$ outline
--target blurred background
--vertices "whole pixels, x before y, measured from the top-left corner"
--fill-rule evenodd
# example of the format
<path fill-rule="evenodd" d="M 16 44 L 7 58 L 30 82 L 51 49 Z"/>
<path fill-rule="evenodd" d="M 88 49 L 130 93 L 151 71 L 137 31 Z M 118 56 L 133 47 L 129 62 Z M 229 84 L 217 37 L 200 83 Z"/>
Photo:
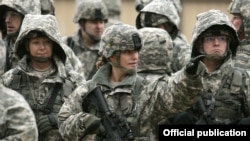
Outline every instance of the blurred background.
<path fill-rule="evenodd" d="M 180 27 L 181 27 L 181 31 L 185 34 L 188 39 L 189 43 L 191 41 L 191 37 L 193 28 L 196 20 L 196 15 L 202 12 L 206 11 L 210 9 L 218 9 L 222 11 L 230 17 L 231 16 L 228 11 L 228 7 L 231 1 L 232 0 L 181 0 L 182 2 L 181 24 Z M 77 0 L 54 0 L 56 17 L 57 17 L 59 23 L 59 27 L 62 35 L 73 35 L 77 28 L 77 25 L 73 23 L 73 16 L 76 10 L 76 4 Z M 135 0 L 122 0 L 122 6 L 120 20 L 125 23 L 128 24 L 135 26 L 135 20 L 138 13 L 136 12 L 135 7 Z"/>
<path fill-rule="evenodd" d="M 194 26 L 197 14 L 206 11 L 210 9 L 218 9 L 222 11 L 230 17 L 230 15 L 228 11 L 228 7 L 231 1 L 232 0 L 182 0 L 182 4 L 181 25 L 181 31 L 185 34 L 189 41 L 190 43 L 191 39 L 192 30 Z M 72 35 L 76 31 L 77 25 L 73 23 L 73 16 L 75 12 L 76 8 L 76 0 L 54 0 L 55 4 L 55 8 L 56 16 L 58 19 L 59 24 L 62 36 L 63 35 Z M 135 1 L 133 0 L 122 0 L 122 7 L 120 20 L 123 22 L 134 26 L 137 13 L 135 9 Z"/>

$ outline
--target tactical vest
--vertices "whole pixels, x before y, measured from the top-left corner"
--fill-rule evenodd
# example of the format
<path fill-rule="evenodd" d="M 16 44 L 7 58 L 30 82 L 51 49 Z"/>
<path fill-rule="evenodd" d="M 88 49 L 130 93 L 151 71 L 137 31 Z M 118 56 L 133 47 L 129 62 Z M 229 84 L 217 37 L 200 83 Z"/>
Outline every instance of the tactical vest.
<path fill-rule="evenodd" d="M 249 114 L 249 109 L 246 98 L 246 93 L 244 92 L 246 83 L 246 76 L 245 71 L 238 69 L 235 68 L 226 76 L 222 79 L 222 81 L 221 85 L 216 93 L 217 94 L 213 94 L 208 92 L 202 94 L 202 99 L 205 106 L 205 108 L 207 116 L 213 120 L 213 124 L 227 124 L 231 122 L 236 119 L 248 116 Z"/>
<path fill-rule="evenodd" d="M 53 84 L 54 86 L 53 85 L 49 91 L 50 95 L 49 99 L 48 97 L 43 104 L 38 104 L 35 100 L 32 93 L 31 89 L 32 89 L 29 85 L 34 82 L 29 82 L 28 76 L 23 72 L 19 70 L 15 69 L 15 70 L 12 75 L 13 75 L 13 77 L 12 81 L 8 87 L 22 94 L 31 107 L 36 116 L 39 116 L 43 114 L 48 114 L 52 112 L 56 114 L 58 113 L 64 101 L 63 98 L 63 96 L 67 96 L 66 97 L 72 92 L 74 88 L 72 82 L 68 80 L 65 80 L 64 84 L 61 84 L 61 82 L 58 86 L 57 83 Z"/>
<path fill-rule="evenodd" d="M 127 120 L 130 124 L 130 128 L 132 129 L 133 133 L 136 137 L 136 138 L 140 138 L 141 140 L 143 139 L 147 139 L 144 141 L 149 141 L 148 137 L 141 137 L 137 136 L 140 135 L 139 125 L 139 121 L 137 120 L 139 115 L 138 116 L 139 110 L 137 103 L 138 104 L 140 99 L 139 98 L 143 81 L 144 80 L 142 76 L 137 75 L 136 81 L 134 86 L 131 92 L 132 97 L 133 101 L 133 105 L 131 109 L 132 109 L 129 115 L 125 115 Z M 83 111 L 99 116 L 100 116 L 100 113 L 98 113 L 99 110 L 97 105 L 93 103 L 90 102 L 93 101 L 97 101 L 95 100 L 91 100 L 88 98 L 94 98 L 92 97 L 87 96 L 84 100 L 82 107 L 83 107 Z M 109 92 L 110 90 L 103 86 L 100 86 L 102 91 L 102 93 Z"/>

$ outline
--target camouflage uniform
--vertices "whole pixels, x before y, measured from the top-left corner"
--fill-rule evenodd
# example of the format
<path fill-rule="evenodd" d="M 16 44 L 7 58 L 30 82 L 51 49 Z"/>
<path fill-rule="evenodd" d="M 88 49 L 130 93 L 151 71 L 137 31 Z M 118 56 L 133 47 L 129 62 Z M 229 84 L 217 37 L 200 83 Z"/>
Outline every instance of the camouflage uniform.
<path fill-rule="evenodd" d="M 0 19 L 2 19 L 2 21 L 0 21 L 0 29 L 2 33 L 6 46 L 6 50 L 7 54 L 6 59 L 3 60 L 5 64 L 4 70 L 1 71 L 5 72 L 14 67 L 18 64 L 17 63 L 20 59 L 15 55 L 14 50 L 14 42 L 16 42 L 12 39 L 17 37 L 18 33 L 16 33 L 16 37 L 8 37 L 6 34 L 6 29 L 4 19 L 4 15 L 8 8 L 15 10 L 24 16 L 24 15 L 29 14 L 41 14 L 41 9 L 43 12 L 42 14 L 52 14 L 52 16 L 54 12 L 53 9 L 53 1 L 51 0 L 42 0 L 41 4 L 39 0 L 30 0 L 32 1 L 26 0 L 3 0 L 0 6 Z M 63 48 L 66 52 L 67 58 L 66 64 L 69 69 L 73 69 L 83 75 L 81 77 L 85 77 L 83 72 L 82 65 L 79 59 L 75 56 L 74 52 L 65 45 L 64 44 Z"/>
<path fill-rule="evenodd" d="M 74 36 L 70 37 L 63 37 L 63 42 L 69 46 L 74 52 L 81 62 L 83 66 L 82 68 L 86 78 L 87 79 L 91 78 L 92 76 L 96 71 L 95 66 L 95 61 L 96 63 L 97 59 L 99 56 L 98 54 L 99 42 L 98 42 L 93 45 L 88 47 L 84 42 L 82 38 L 81 30 L 79 29 Z M 79 23 L 79 21 L 83 19 L 86 20 L 91 20 L 100 19 L 107 20 L 108 18 L 108 14 L 107 10 L 105 6 L 102 2 L 101 0 L 84 0 L 79 4 L 73 20 L 74 23 Z"/>
<path fill-rule="evenodd" d="M 5 45 L 3 40 L 0 38 L 0 74 L 1 76 L 4 72 L 5 63 L 4 60 L 5 62 L 6 50 Z"/>
<path fill-rule="evenodd" d="M 142 38 L 143 48 L 140 50 L 139 54 L 140 60 L 139 58 L 137 72 L 142 76 L 149 77 L 148 81 L 149 79 L 150 81 L 150 76 L 154 77 L 154 75 L 157 76 L 161 76 L 165 74 L 169 75 L 173 72 L 171 68 L 171 64 L 173 55 L 173 45 L 172 40 L 168 33 L 165 30 L 158 28 L 145 27 L 145 28 L 138 29 L 141 34 Z"/>
<path fill-rule="evenodd" d="M 163 75 L 170 76 L 173 72 L 171 67 L 171 63 L 173 59 L 173 45 L 172 40 L 167 31 L 159 28 L 144 27 L 146 28 L 143 28 L 139 29 L 140 34 L 141 32 L 142 38 L 143 46 L 139 53 L 139 58 L 137 72 L 138 74 L 148 81 L 151 81 L 159 78 L 163 76 Z M 157 124 L 169 124 L 168 118 L 164 118 Z M 169 114 L 168 117 L 170 116 Z"/>
<path fill-rule="evenodd" d="M 249 88 L 250 72 L 233 67 L 233 58 L 236 54 L 238 43 L 238 37 L 234 27 L 233 26 L 227 15 L 218 10 L 211 10 L 197 15 L 197 21 L 194 28 L 192 40 L 191 44 L 192 48 L 192 57 L 196 57 L 205 53 L 201 53 L 200 48 L 202 47 L 203 37 L 212 36 L 226 36 L 227 38 L 228 47 L 225 54 L 223 58 L 222 65 L 218 67 L 215 71 L 210 72 L 206 71 L 202 76 L 202 83 L 204 87 L 204 91 L 198 104 L 194 106 L 196 108 L 191 108 L 190 112 L 194 112 L 198 119 L 198 122 L 195 124 L 238 124 L 234 121 L 237 121 L 242 118 L 249 117 L 249 105 L 250 101 L 249 94 L 250 96 Z M 204 106 L 204 108 L 200 107 Z"/>
<path fill-rule="evenodd" d="M 238 34 L 244 34 L 244 39 L 240 40 L 240 42 L 235 59 L 235 66 L 238 67 L 246 69 L 249 69 L 250 67 L 250 21 L 249 16 L 250 10 L 250 0 L 233 0 L 229 7 L 230 14 L 240 14 L 242 17 L 242 23 L 240 28 L 238 32 Z"/>
<path fill-rule="evenodd" d="M 135 0 L 135 10 L 138 12 L 140 12 L 141 8 L 142 9 L 148 4 L 154 0 Z M 167 0 L 165 1 L 169 1 L 173 3 L 175 8 L 176 8 L 177 11 L 179 15 L 182 13 L 182 7 L 181 0 Z"/>
<path fill-rule="evenodd" d="M 55 13 L 54 0 L 40 0 L 41 6 L 41 13 L 44 14 L 48 14 L 55 15 Z"/>
<path fill-rule="evenodd" d="M 110 111 L 120 116 L 125 117 L 130 124 L 136 140 L 152 141 L 157 140 L 156 130 L 158 121 L 166 118 L 169 114 L 184 110 L 191 104 L 195 102 L 202 89 L 200 79 L 197 75 L 191 76 L 183 71 L 181 71 L 173 77 L 161 77 L 150 81 L 153 83 L 150 83 L 144 80 L 138 81 L 139 76 L 135 73 L 126 76 L 121 82 L 114 86 L 110 83 L 111 66 L 114 62 L 109 62 L 100 67 L 100 68 L 91 80 L 77 88 L 70 96 L 68 100 L 63 105 L 58 115 L 60 127 L 59 129 L 61 134 L 65 140 L 95 140 L 95 134 L 88 134 L 86 130 L 87 124 L 87 119 L 91 116 L 95 115 L 97 116 L 101 113 L 92 113 L 97 109 L 93 109 L 93 112 L 86 112 L 82 110 L 82 104 L 84 104 L 91 91 L 96 87 L 99 86 L 104 94 L 106 100 Z M 106 29 L 101 40 L 100 52 L 107 60 L 112 54 L 116 55 L 122 50 L 139 50 L 141 47 L 139 32 L 132 26 L 124 24 L 114 24 Z M 83 108 L 88 108 L 85 105 Z"/>
<path fill-rule="evenodd" d="M 184 34 L 179 30 L 180 18 L 176 10 L 171 2 L 167 1 L 158 0 L 154 0 L 143 8 L 139 13 L 136 18 L 136 27 L 139 29 L 145 27 L 155 27 L 162 24 L 166 27 L 167 27 L 169 23 L 173 23 L 173 30 L 169 33 L 172 38 L 173 42 L 173 55 L 172 70 L 175 72 L 183 68 L 190 59 L 190 54 L 191 50 L 186 38 Z"/>
<path fill-rule="evenodd" d="M 52 120 L 48 126 L 52 126 L 52 129 L 48 128 L 48 131 L 39 134 L 39 141 L 51 141 L 60 140 L 61 137 L 58 131 L 57 120 L 57 114 L 61 106 L 70 93 L 74 90 L 76 86 L 83 82 L 81 75 L 71 70 L 66 69 L 64 64 L 66 61 L 66 55 L 62 47 L 61 38 L 58 27 L 57 22 L 55 17 L 51 15 L 33 15 L 27 14 L 24 19 L 21 28 L 20 33 L 16 41 L 15 50 L 18 57 L 22 58 L 17 66 L 7 72 L 2 76 L 2 80 L 4 85 L 21 93 L 26 99 L 30 105 L 35 114 L 38 124 L 38 129 L 41 116 L 42 117 L 47 117 Z M 45 34 L 49 38 L 52 40 L 53 44 L 52 67 L 47 71 L 40 74 L 36 71 L 33 68 L 30 64 L 30 56 L 26 49 L 27 42 L 27 38 L 31 32 L 35 32 L 33 31 L 38 31 Z M 52 97 L 56 97 L 55 102 L 48 104 L 51 98 Z M 46 108 L 46 106 L 52 106 L 48 111 Z M 38 132 L 41 132 L 40 128 Z"/>
<path fill-rule="evenodd" d="M 40 1 L 38 0 L 2 0 L 1 4 L 0 5 L 0 28 L 2 35 L 3 41 L 4 39 L 6 50 L 5 48 L 6 55 L 4 60 L 5 66 L 4 70 L 1 71 L 4 72 L 5 72 L 17 65 L 17 63 L 19 59 L 15 54 L 14 51 L 14 46 L 15 40 L 14 40 L 18 35 L 18 33 L 17 32 L 14 38 L 14 35 L 10 37 L 7 34 L 6 27 L 4 19 L 5 13 L 6 12 L 8 8 L 12 9 L 16 11 L 22 15 L 31 14 L 41 14 Z"/>
<path fill-rule="evenodd" d="M 23 97 L 18 93 L 17 92 L 7 88 L 2 85 L 0 85 L 0 91 L 1 95 L 0 102 L 0 140 L 3 141 L 18 141 L 16 140 L 23 141 L 38 141 L 38 134 L 35 117 L 30 107 Z"/>

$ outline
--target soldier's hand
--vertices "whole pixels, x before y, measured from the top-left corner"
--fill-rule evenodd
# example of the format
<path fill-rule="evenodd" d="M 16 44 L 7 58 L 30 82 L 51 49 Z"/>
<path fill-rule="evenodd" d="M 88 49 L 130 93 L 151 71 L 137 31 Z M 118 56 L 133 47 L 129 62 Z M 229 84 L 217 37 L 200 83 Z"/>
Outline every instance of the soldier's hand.
<path fill-rule="evenodd" d="M 105 130 L 101 122 L 101 121 L 102 120 L 94 115 L 90 114 L 82 121 L 84 121 L 83 125 L 88 133 L 94 133 L 98 134 L 104 132 Z"/>
<path fill-rule="evenodd" d="M 42 133 L 44 133 L 52 129 L 54 129 L 58 128 L 57 119 L 55 114 L 50 114 L 48 115 L 44 115 L 39 117 L 38 120 L 37 124 L 39 132 Z"/>
<path fill-rule="evenodd" d="M 197 73 L 198 65 L 201 59 L 202 59 L 206 56 L 204 55 L 200 55 L 196 57 L 191 59 L 187 65 L 185 70 L 188 74 L 193 75 L 195 75 Z"/>

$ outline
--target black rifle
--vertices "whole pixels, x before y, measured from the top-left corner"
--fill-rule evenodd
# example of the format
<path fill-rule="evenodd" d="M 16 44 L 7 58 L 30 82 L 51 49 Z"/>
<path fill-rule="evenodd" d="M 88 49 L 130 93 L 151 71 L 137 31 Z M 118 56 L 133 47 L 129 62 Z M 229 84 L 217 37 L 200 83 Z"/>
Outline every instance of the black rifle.
<path fill-rule="evenodd" d="M 88 107 L 95 107 L 96 110 L 97 108 L 97 112 L 100 113 L 100 114 L 102 118 L 101 120 L 106 132 L 105 137 L 102 138 L 104 138 L 103 141 L 126 141 L 124 140 L 130 141 L 134 140 L 134 136 L 128 122 L 127 121 L 125 117 L 124 118 L 120 117 L 113 113 L 111 113 L 109 109 L 103 94 L 102 93 L 100 89 L 100 87 L 96 87 L 89 95 L 84 103 L 85 103 L 83 106 L 83 110 L 88 111 L 89 111 Z"/>
<path fill-rule="evenodd" d="M 208 117 L 208 113 L 207 113 L 205 105 L 202 99 L 202 97 L 199 97 L 198 104 L 201 110 L 202 114 L 201 118 L 195 123 L 198 125 L 211 125 L 213 123 L 211 119 Z"/>

